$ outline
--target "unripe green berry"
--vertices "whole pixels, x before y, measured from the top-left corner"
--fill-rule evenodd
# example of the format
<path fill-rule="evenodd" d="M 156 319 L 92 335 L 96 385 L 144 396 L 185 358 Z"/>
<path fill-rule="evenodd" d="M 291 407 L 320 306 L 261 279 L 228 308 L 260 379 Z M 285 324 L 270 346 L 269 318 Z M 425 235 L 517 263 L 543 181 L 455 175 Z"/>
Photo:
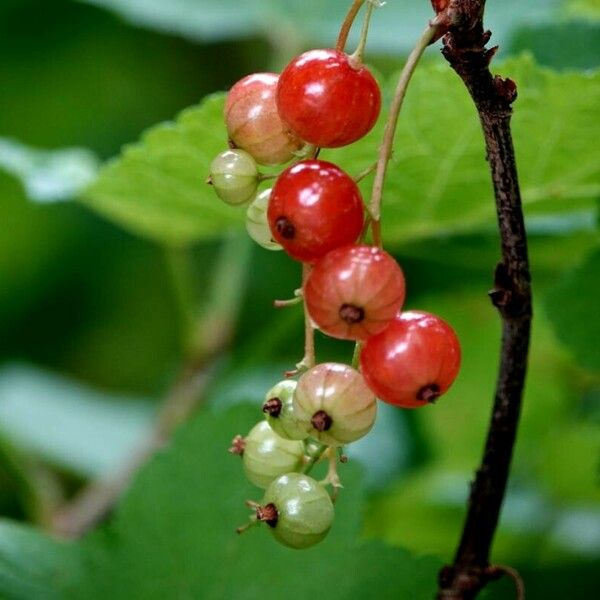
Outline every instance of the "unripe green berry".
<path fill-rule="evenodd" d="M 293 401 L 293 396 L 298 382 L 291 380 L 284 380 L 277 384 L 267 392 L 263 406 L 263 410 L 267 415 L 267 420 L 277 435 L 289 440 L 303 440 L 309 435 L 305 423 L 300 423 L 294 412 Z"/>
<path fill-rule="evenodd" d="M 341 446 L 359 439 L 370 431 L 375 421 L 377 407 L 375 395 L 367 386 L 361 374 L 350 366 L 336 363 L 323 363 L 309 370 L 300 378 L 294 396 L 294 412 L 299 421 L 307 427 L 310 435 L 324 444 L 332 446 Z"/>
<path fill-rule="evenodd" d="M 309 476 L 297 473 L 288 473 L 276 479 L 267 489 L 264 496 L 262 506 L 257 509 L 257 519 L 267 522 L 275 539 L 284 545 L 296 549 L 303 549 L 315 545 L 324 539 L 329 532 L 334 516 L 334 508 L 330 497 L 325 488 Z"/>
<path fill-rule="evenodd" d="M 274 251 L 283 249 L 281 245 L 273 240 L 272 234 L 268 223 L 267 214 L 268 204 L 271 192 L 271 188 L 259 194 L 248 207 L 246 217 L 246 229 L 251 238 L 263 248 Z"/>
<path fill-rule="evenodd" d="M 274 432 L 267 421 L 261 421 L 252 429 L 246 438 L 242 457 L 244 470 L 248 479 L 258 487 L 265 488 L 276 478 L 285 473 L 299 470 L 302 466 L 304 453 L 304 446 L 302 442 L 283 439 Z"/>
<path fill-rule="evenodd" d="M 252 200 L 256 193 L 259 182 L 259 174 L 257 164 L 250 154 L 242 150 L 226 150 L 218 155 L 212 162 L 210 170 L 210 180 L 218 196 L 226 203 L 234 206 L 244 204 Z"/>

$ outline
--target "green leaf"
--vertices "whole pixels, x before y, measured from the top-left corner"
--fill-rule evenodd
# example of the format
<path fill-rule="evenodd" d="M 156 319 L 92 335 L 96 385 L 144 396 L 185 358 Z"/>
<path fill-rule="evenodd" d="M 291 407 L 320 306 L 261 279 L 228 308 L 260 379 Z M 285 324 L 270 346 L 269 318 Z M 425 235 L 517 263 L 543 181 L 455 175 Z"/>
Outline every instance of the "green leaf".
<path fill-rule="evenodd" d="M 6 600 L 59 600 L 65 597 L 63 591 L 67 586 L 67 580 L 76 578 L 80 575 L 77 557 L 71 546 L 50 539 L 30 529 L 5 521 L 0 521 L 0 596 Z"/>
<path fill-rule="evenodd" d="M 226 145 L 226 135 L 223 120 L 223 96 L 217 95 L 206 98 L 198 107 L 185 110 L 174 123 L 161 124 L 149 130 L 139 143 L 125 148 L 120 158 L 109 163 L 102 171 L 99 178 L 84 195 L 84 201 L 101 213 L 141 234 L 175 245 L 185 244 L 199 239 L 214 238 L 235 227 L 242 227 L 246 211 L 232 208 L 219 201 L 211 187 L 206 183 L 210 162 Z"/>
<path fill-rule="evenodd" d="M 23 449 L 40 455 L 49 461 L 80 475 L 87 476 L 97 476 L 118 468 L 138 446 L 151 429 L 152 417 L 151 407 L 147 402 L 105 394 L 65 378 L 23 365 L 14 364 L 5 366 L 0 371 L 0 428 L 6 437 Z"/>
<path fill-rule="evenodd" d="M 553 289 L 548 292 L 545 304 L 546 310 L 560 340 L 565 344 L 584 367 L 596 372 L 600 372 L 600 353 L 598 349 L 598 339 L 600 339 L 600 321 L 597 317 L 598 313 L 598 299 L 600 295 L 600 281 L 598 277 L 600 270 L 600 249 L 596 248 L 577 269 L 566 272 Z"/>
<path fill-rule="evenodd" d="M 384 193 L 383 216 L 384 240 L 391 244 L 412 239 L 449 235 L 495 225 L 495 210 L 480 124 L 464 86 L 445 63 L 436 62 L 419 69 L 409 90 L 399 124 L 394 155 Z M 558 73 L 538 67 L 528 55 L 502 63 L 496 70 L 516 80 L 520 95 L 514 107 L 513 131 L 523 199 L 528 216 L 569 215 L 596 212 L 596 198 L 600 192 L 600 165 L 589 149 L 594 147 L 600 109 L 600 74 Z M 377 151 L 380 133 L 366 137 L 363 142 L 325 155 L 354 171 L 356 164 L 367 165 Z"/>
<path fill-rule="evenodd" d="M 99 166 L 99 159 L 88 149 L 74 148 L 49 151 L 30 148 L 14 140 L 0 138 L 0 167 L 20 180 L 29 199 L 41 202 L 50 202 L 70 199 L 77 195 L 93 181 Z"/>
<path fill-rule="evenodd" d="M 396 148 L 385 189 L 383 219 L 385 240 L 388 245 L 474 231 L 494 226 L 495 212 L 479 122 L 463 84 L 444 62 L 436 61 L 419 68 L 407 97 L 396 140 Z M 83 198 L 90 206 L 133 230 L 166 243 L 183 244 L 218 235 L 231 228 L 242 227 L 245 211 L 224 206 L 204 182 L 210 161 L 223 148 L 226 139 L 222 116 L 222 96 L 211 96 L 198 107 L 186 110 L 174 124 L 159 125 L 148 132 L 139 144 L 126 148 L 122 157 L 109 164 Z M 596 210 L 595 200 L 600 192 L 600 164 L 590 152 L 600 134 L 600 74 L 557 73 L 538 67 L 529 56 L 503 63 L 499 70 L 517 81 L 521 93 L 515 107 L 514 132 L 524 200 L 528 216 L 592 220 Z M 353 175 L 373 163 L 382 137 L 383 118 L 366 138 L 347 148 L 323 152 L 321 157 L 337 162 Z M 367 198 L 370 191 L 370 178 L 361 185 Z M 389 98 L 395 81 L 384 87 Z"/>
<path fill-rule="evenodd" d="M 281 34 L 330 47 L 334 44 L 342 21 L 351 1 L 324 2 L 316 0 L 251 0 L 241 3 L 236 0 L 205 0 L 201 3 L 194 0 L 172 0 L 165 2 L 158 0 L 82 0 L 113 11 L 134 24 L 165 32 L 170 32 L 195 40 L 204 41 L 262 34 L 276 39 Z M 406 52 L 432 15 L 432 9 L 428 2 L 415 3 L 408 0 L 391 0 L 374 16 L 369 41 L 369 50 L 388 53 Z M 499 41 L 505 39 L 511 30 L 520 24 L 549 20 L 561 0 L 531 0 L 525 5 L 519 0 L 504 0 L 501 6 L 491 3 L 486 9 L 486 22 L 493 30 Z M 308 14 L 312 15 L 310 19 L 304 18 Z"/>
<path fill-rule="evenodd" d="M 57 595 L 90 599 L 117 598 L 161 599 L 165 598 L 254 599 L 319 596 L 326 590 L 327 597 L 333 599 L 363 598 L 376 582 L 379 587 L 378 598 L 427 598 L 433 594 L 439 561 L 431 558 L 417 558 L 402 550 L 389 548 L 380 543 L 364 543 L 360 541 L 362 490 L 357 470 L 353 465 L 344 466 L 342 475 L 345 486 L 336 505 L 336 517 L 332 531 L 323 544 L 300 553 L 276 545 L 265 526 L 255 528 L 240 537 L 235 535 L 234 528 L 243 523 L 249 513 L 243 504 L 246 498 L 261 499 L 262 492 L 244 482 L 239 459 L 228 454 L 226 449 L 232 436 L 239 432 L 245 433 L 260 416 L 260 409 L 239 408 L 235 410 L 201 415 L 183 428 L 168 449 L 155 457 L 138 475 L 110 523 L 77 544 L 63 547 L 23 530 L 9 531 L 0 545 L 0 597 L 26 598 L 33 580 L 38 598 Z M 14 547 L 26 535 L 41 567 L 35 579 L 26 576 L 28 556 Z M 68 561 L 64 565 L 54 558 L 57 548 L 68 553 Z M 66 571 L 70 581 L 56 581 Z"/>
<path fill-rule="evenodd" d="M 582 16 L 594 19 L 600 19 L 600 0 L 566 0 L 566 6 L 565 8 L 567 13 L 574 16 Z"/>
<path fill-rule="evenodd" d="M 524 51 L 530 51 L 540 64 L 557 69 L 592 69 L 597 67 L 600 62 L 600 23 L 581 20 L 570 20 L 557 23 L 533 24 L 519 29 L 512 37 L 510 47 L 510 54 L 518 54 Z"/>

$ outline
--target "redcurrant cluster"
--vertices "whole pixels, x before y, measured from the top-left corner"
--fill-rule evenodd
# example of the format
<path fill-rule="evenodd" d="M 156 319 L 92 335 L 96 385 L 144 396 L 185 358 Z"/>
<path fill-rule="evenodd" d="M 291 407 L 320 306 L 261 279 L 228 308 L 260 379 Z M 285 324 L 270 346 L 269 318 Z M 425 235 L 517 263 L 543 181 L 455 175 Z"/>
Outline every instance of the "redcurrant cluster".
<path fill-rule="evenodd" d="M 231 452 L 241 455 L 246 476 L 255 485 L 266 490 L 262 503 L 248 502 L 254 512 L 250 524 L 266 522 L 277 541 L 294 548 L 310 547 L 327 536 L 334 516 L 333 502 L 340 484 L 336 469 L 338 458 L 344 459 L 342 447 L 365 436 L 373 427 L 377 410 L 376 399 L 407 409 L 430 404 L 448 389 L 460 370 L 460 345 L 451 327 L 438 317 L 424 312 L 402 311 L 406 293 L 404 273 L 393 257 L 378 246 L 365 244 L 370 216 L 355 180 L 337 165 L 316 158 L 321 148 L 333 148 L 353 143 L 371 131 L 380 113 L 381 96 L 378 84 L 357 55 L 329 49 L 309 51 L 294 59 L 279 76 L 270 73 L 250 75 L 234 85 L 226 99 L 225 118 L 231 149 L 220 154 L 212 163 L 210 180 L 220 198 L 233 205 L 248 204 L 247 228 L 251 237 L 267 250 L 282 249 L 291 257 L 303 263 L 303 284 L 295 299 L 279 305 L 303 302 L 308 321 L 307 337 L 315 327 L 331 337 L 357 342 L 353 366 L 335 363 L 316 364 L 311 340 L 307 340 L 307 352 L 295 371 L 267 392 L 263 408 L 266 419 L 258 423 L 245 438 L 236 436 Z M 256 194 L 262 178 L 257 163 L 269 166 L 294 161 L 278 176 L 272 189 Z M 326 459 L 330 462 L 326 478 L 319 482 L 307 475 L 315 463 Z M 326 485 L 332 485 L 332 496 L 326 491 Z"/>

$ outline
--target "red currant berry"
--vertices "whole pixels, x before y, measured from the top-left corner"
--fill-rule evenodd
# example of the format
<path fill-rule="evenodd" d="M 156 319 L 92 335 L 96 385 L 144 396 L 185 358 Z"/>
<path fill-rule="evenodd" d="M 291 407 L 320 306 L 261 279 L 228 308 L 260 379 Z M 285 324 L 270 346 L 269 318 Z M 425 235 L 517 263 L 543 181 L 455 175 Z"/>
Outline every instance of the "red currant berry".
<path fill-rule="evenodd" d="M 304 290 L 304 297 L 310 316 L 322 331 L 333 337 L 344 339 L 362 340 L 383 331 L 401 308 L 405 298 L 405 280 L 402 270 L 395 260 L 386 252 L 376 247 L 362 245 L 358 246 L 346 246 L 333 250 L 317 262 L 306 283 Z"/>
<path fill-rule="evenodd" d="M 246 77 L 239 81 L 231 88 L 225 103 L 225 119 L 228 135 L 234 145 L 245 150 L 252 155 L 257 162 L 267 165 L 273 165 L 288 162 L 304 144 L 300 141 L 281 120 L 276 105 L 276 90 L 279 76 L 272 73 L 258 73 Z"/>
<path fill-rule="evenodd" d="M 306 262 L 313 262 L 335 248 L 355 242 L 361 233 L 364 221 L 364 208 L 360 192 L 355 182 L 343 170 L 331 163 L 318 160 L 306 160 L 290 167 L 279 176 L 272 190 L 267 215 L 273 238 L 280 243 L 289 255 L 298 260 Z"/>
<path fill-rule="evenodd" d="M 309 51 L 295 58 L 280 75 L 277 91 L 277 104 L 281 117 L 298 136 L 305 141 L 320 147 L 334 148 L 348 145 L 366 135 L 376 123 L 381 107 L 381 94 L 378 84 L 368 69 L 363 64 L 353 64 L 351 57 L 344 53 L 331 49 Z"/>
<path fill-rule="evenodd" d="M 304 373 L 298 382 L 293 399 L 293 411 L 299 427 L 307 431 L 310 436 L 322 443 L 333 446 L 341 446 L 359 439 L 366 435 L 374 425 L 377 409 L 375 394 L 367 385 L 360 373 L 348 365 L 336 363 L 322 363 Z"/>
<path fill-rule="evenodd" d="M 437 316 L 425 312 L 411 311 L 401 313 L 380 333 L 368 339 L 362 350 L 360 360 L 362 374 L 372 391 L 383 401 L 405 408 L 416 408 L 432 402 L 448 390 L 458 374 L 461 357 L 460 344 L 454 331 L 447 323 Z"/>

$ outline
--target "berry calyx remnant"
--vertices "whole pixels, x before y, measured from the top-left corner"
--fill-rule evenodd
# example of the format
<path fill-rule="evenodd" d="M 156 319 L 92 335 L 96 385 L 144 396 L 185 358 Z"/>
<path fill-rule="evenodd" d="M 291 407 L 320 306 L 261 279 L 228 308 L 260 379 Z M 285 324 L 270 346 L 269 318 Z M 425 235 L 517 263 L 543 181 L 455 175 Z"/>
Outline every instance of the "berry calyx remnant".
<path fill-rule="evenodd" d="M 244 470 L 247 477 L 255 486 L 265 488 L 276 478 L 285 473 L 299 470 L 302 466 L 304 455 L 304 446 L 302 442 L 282 438 L 275 433 L 267 421 L 261 421 L 252 429 L 245 439 L 242 457 Z"/>
<path fill-rule="evenodd" d="M 267 523 L 272 534 L 276 540 L 286 546 L 297 549 L 304 549 L 319 543 L 327 536 L 334 518 L 334 511 L 333 504 L 329 495 L 325 489 L 311 477 L 297 473 L 288 473 L 274 480 L 266 491 L 261 505 L 256 510 L 256 518 Z"/>
<path fill-rule="evenodd" d="M 294 396 L 294 408 L 297 418 L 308 430 L 310 435 L 322 443 L 331 446 L 341 446 L 359 439 L 370 431 L 374 423 L 377 409 L 375 395 L 367 386 L 361 374 L 350 366 L 338 363 L 322 363 L 306 372 L 299 380 Z"/>
<path fill-rule="evenodd" d="M 331 49 L 317 49 L 308 51 L 294 59 L 284 70 L 280 76 L 277 88 L 277 105 L 281 118 L 302 140 L 319 147 L 334 148 L 351 144 L 366 135 L 375 125 L 381 109 L 381 94 L 378 84 L 368 69 L 362 64 L 354 63 L 346 53 Z"/>
<path fill-rule="evenodd" d="M 300 422 L 296 416 L 293 404 L 293 398 L 297 385 L 297 381 L 288 379 L 280 382 L 274 386 L 267 392 L 262 409 L 267 416 L 267 420 L 271 426 L 274 432 L 283 438 L 290 440 L 303 440 L 308 437 L 308 430 L 305 425 Z"/>
<path fill-rule="evenodd" d="M 276 93 L 279 76 L 273 73 L 256 73 L 247 76 L 236 83 L 228 93 L 224 109 L 225 121 L 229 138 L 233 145 L 250 153 L 259 164 L 274 165 L 287 163 L 304 144 L 280 118 L 276 103 Z"/>
<path fill-rule="evenodd" d="M 405 297 L 405 278 L 399 265 L 388 253 L 376 247 L 364 245 L 350 245 L 333 250 L 316 263 L 309 276 L 304 288 L 304 295 L 309 314 L 319 329 L 330 336 L 342 339 L 363 340 L 384 330 L 402 307 Z"/>
<path fill-rule="evenodd" d="M 454 331 L 443 319 L 425 312 L 409 311 L 398 314 L 385 330 L 367 340 L 362 349 L 360 357 L 361 371 L 368 385 L 379 398 L 388 403 L 405 408 L 414 408 L 430 404 L 447 391 L 454 381 L 459 371 L 461 358 L 460 344 Z"/>
<path fill-rule="evenodd" d="M 250 154 L 242 150 L 227 150 L 216 156 L 211 164 L 209 181 L 213 186 L 216 193 L 226 203 L 235 206 L 244 204 L 252 200 L 258 188 L 259 182 L 259 172 L 255 161 Z"/>
<path fill-rule="evenodd" d="M 273 237 L 289 255 L 298 260 L 306 262 L 314 262 L 335 248 L 355 242 L 361 234 L 364 222 L 364 208 L 360 192 L 355 182 L 342 169 L 331 163 L 319 160 L 306 160 L 290 167 L 281 174 L 273 187 L 267 213 L 268 220 Z"/>

